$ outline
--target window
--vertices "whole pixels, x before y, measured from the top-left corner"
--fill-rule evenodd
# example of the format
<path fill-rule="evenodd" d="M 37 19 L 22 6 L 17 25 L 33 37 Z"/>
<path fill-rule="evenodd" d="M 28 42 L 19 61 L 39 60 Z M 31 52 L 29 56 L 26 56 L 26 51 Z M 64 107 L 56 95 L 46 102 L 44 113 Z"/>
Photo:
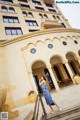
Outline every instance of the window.
<path fill-rule="evenodd" d="M 67 28 L 66 27 L 64 23 L 61 23 L 61 27 L 63 28 Z"/>
<path fill-rule="evenodd" d="M 53 47 L 53 45 L 52 44 L 48 44 L 48 48 L 52 49 Z"/>
<path fill-rule="evenodd" d="M 0 0 L 0 2 L 12 3 L 14 2 L 11 0 Z"/>
<path fill-rule="evenodd" d="M 40 18 L 43 18 L 43 15 L 41 14 L 39 14 Z"/>
<path fill-rule="evenodd" d="M 74 43 L 77 44 L 78 44 L 78 41 L 74 40 Z"/>
<path fill-rule="evenodd" d="M 64 41 L 61 43 L 66 46 L 68 44 Z"/>
<path fill-rule="evenodd" d="M 56 18 L 53 14 L 53 18 L 56 19 Z"/>
<path fill-rule="evenodd" d="M 57 16 L 58 20 L 60 20 L 60 18 L 61 17 Z"/>
<path fill-rule="evenodd" d="M 25 21 L 27 25 L 28 26 L 38 26 L 38 25 L 36 21 L 27 20 Z"/>
<path fill-rule="evenodd" d="M 15 13 L 13 12 L 15 12 L 14 8 L 10 7 L 9 8 L 9 12 Z"/>
<path fill-rule="evenodd" d="M 33 32 L 38 31 L 40 30 L 29 30 L 29 32 Z"/>
<path fill-rule="evenodd" d="M 24 11 L 22 12 L 24 16 L 27 16 L 27 13 Z"/>
<path fill-rule="evenodd" d="M 7 12 L 7 8 L 4 6 L 2 6 L 1 9 L 2 11 Z"/>
<path fill-rule="evenodd" d="M 3 22 L 6 23 L 19 23 L 18 17 L 5 16 L 3 16 Z"/>
<path fill-rule="evenodd" d="M 44 13 L 44 18 L 48 18 L 49 17 L 45 14 Z"/>
<path fill-rule="evenodd" d="M 23 2 L 27 2 L 27 0 L 19 0 L 17 1 Z"/>
<path fill-rule="evenodd" d="M 22 35 L 23 34 L 21 28 L 5 28 L 6 35 Z"/>
<path fill-rule="evenodd" d="M 30 6 L 29 5 L 21 4 L 20 3 L 21 7 L 26 8 L 30 8 Z"/>
<path fill-rule="evenodd" d="M 46 6 L 49 7 L 53 7 L 52 4 L 47 4 L 46 2 Z"/>
<path fill-rule="evenodd" d="M 28 16 L 30 17 L 34 17 L 33 16 L 31 12 L 28 12 Z"/>
<path fill-rule="evenodd" d="M 40 7 L 34 7 L 38 10 L 40 10 L 44 11 L 44 8 Z"/>
<path fill-rule="evenodd" d="M 29 51 L 33 54 L 36 53 L 36 49 L 34 48 L 33 48 Z"/>
<path fill-rule="evenodd" d="M 32 2 L 36 5 L 40 5 L 42 4 L 38 1 L 32 0 Z"/>
<path fill-rule="evenodd" d="M 56 10 L 52 9 L 47 9 L 51 12 L 56 12 Z"/>

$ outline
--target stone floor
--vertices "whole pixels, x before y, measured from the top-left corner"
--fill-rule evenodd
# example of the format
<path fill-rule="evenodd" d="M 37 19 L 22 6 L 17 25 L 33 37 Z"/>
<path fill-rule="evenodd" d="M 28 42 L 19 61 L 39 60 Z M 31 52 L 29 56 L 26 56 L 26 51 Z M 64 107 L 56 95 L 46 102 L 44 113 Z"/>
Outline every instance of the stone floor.
<path fill-rule="evenodd" d="M 51 94 L 52 97 L 55 102 L 60 106 L 62 110 L 69 108 L 70 108 L 79 104 L 80 106 L 80 85 L 70 85 L 72 86 L 68 86 L 63 88 L 58 92 L 52 91 Z M 34 110 L 34 105 L 35 105 L 33 102 L 32 104 L 28 104 L 17 108 L 14 110 L 19 110 L 20 114 L 19 117 L 17 117 L 11 120 L 24 120 L 24 119 L 28 113 L 32 110 Z M 46 112 L 49 113 L 51 112 L 49 106 L 47 105 L 46 104 L 43 96 L 42 100 L 43 98 L 44 105 L 46 109 Z M 40 114 L 39 119 L 43 111 L 42 110 L 41 106 L 40 105 L 39 112 L 39 116 Z M 54 112 L 58 111 L 57 110 L 56 107 L 52 107 L 54 108 Z"/>

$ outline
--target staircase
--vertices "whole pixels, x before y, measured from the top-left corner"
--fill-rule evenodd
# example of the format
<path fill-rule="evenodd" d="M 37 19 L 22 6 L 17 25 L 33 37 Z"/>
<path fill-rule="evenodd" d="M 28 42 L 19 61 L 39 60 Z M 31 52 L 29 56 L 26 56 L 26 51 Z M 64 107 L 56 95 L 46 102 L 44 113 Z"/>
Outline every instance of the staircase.
<path fill-rule="evenodd" d="M 47 116 L 43 115 L 42 115 L 40 120 L 80 120 L 80 105 L 76 106 L 75 106 L 71 108 L 65 109 L 64 109 L 60 112 L 53 113 L 52 115 L 52 113 L 45 115 Z"/>

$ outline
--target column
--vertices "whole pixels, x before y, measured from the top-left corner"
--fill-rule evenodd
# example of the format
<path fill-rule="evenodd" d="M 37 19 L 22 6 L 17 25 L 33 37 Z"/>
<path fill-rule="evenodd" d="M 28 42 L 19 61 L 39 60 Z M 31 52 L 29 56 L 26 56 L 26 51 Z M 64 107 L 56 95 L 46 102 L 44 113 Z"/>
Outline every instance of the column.
<path fill-rule="evenodd" d="M 73 82 L 75 85 L 75 82 L 73 78 L 73 72 L 72 72 L 70 67 L 67 61 L 66 63 L 64 63 L 68 71 Z"/>
<path fill-rule="evenodd" d="M 79 77 L 80 75 L 80 59 L 78 59 L 79 64 L 78 68 L 79 72 Z"/>
<path fill-rule="evenodd" d="M 35 82 L 34 81 L 33 75 L 31 70 L 30 72 L 28 72 L 29 77 L 32 88 L 36 93 L 38 93 Z"/>
<path fill-rule="evenodd" d="M 80 63 L 80 59 L 78 59 L 79 65 Z"/>
<path fill-rule="evenodd" d="M 52 70 L 51 65 L 48 65 L 47 68 L 50 74 L 53 81 L 55 87 L 58 92 L 60 89 L 57 82 Z"/>

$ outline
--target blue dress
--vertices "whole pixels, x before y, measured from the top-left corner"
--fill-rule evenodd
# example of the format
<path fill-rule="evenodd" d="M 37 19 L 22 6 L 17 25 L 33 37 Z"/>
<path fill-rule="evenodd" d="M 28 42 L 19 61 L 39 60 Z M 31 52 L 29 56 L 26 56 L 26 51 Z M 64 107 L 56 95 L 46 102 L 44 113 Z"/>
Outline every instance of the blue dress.
<path fill-rule="evenodd" d="M 47 104 L 50 105 L 55 105 L 54 101 L 53 101 L 49 91 L 46 86 L 45 83 L 42 83 L 41 86 L 43 93 L 44 96 Z"/>

